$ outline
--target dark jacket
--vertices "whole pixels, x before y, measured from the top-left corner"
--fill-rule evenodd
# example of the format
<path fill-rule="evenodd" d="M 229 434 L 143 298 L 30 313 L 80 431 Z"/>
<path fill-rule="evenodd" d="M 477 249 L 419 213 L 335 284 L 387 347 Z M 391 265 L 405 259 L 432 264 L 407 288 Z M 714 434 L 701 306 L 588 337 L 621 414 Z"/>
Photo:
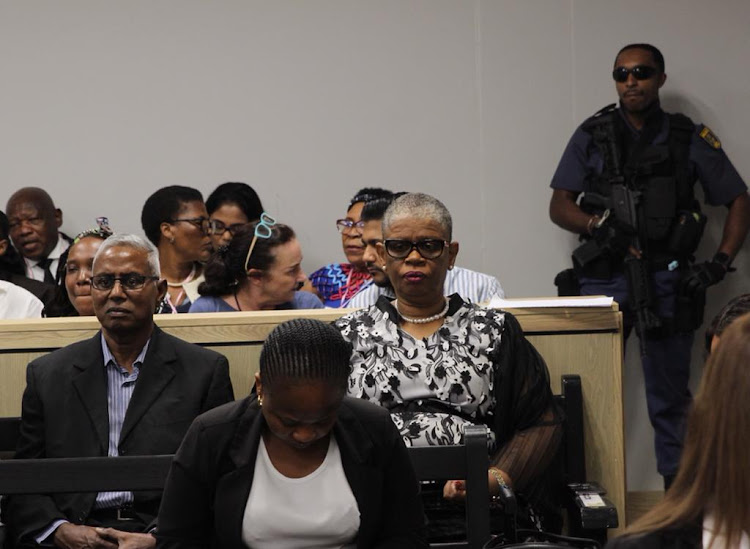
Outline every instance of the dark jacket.
<path fill-rule="evenodd" d="M 21 432 L 16 458 L 47 458 L 107 456 L 109 430 L 107 384 L 100 337 L 98 332 L 93 338 L 70 345 L 31 362 L 27 369 L 27 386 L 23 395 Z M 232 401 L 233 395 L 226 358 L 220 354 L 180 340 L 155 327 L 125 416 L 118 447 L 120 455 L 157 455 L 174 453 L 194 418 L 213 407 Z M 16 539 L 29 540 L 59 518 L 83 525 L 93 509 L 96 493 L 14 496 L 8 498 L 3 517 Z M 158 505 L 159 492 L 135 493 L 135 507 L 154 508 Z"/>
<path fill-rule="evenodd" d="M 691 524 L 679 529 L 660 530 L 645 534 L 632 536 L 621 536 L 612 540 L 606 545 L 606 549 L 702 549 L 702 521 L 699 523 Z"/>
<path fill-rule="evenodd" d="M 200 416 L 192 425 L 173 462 L 159 513 L 158 548 L 217 548 L 228 549 L 244 547 L 241 538 L 244 513 L 253 480 L 255 461 L 265 420 L 253 395 L 245 399 L 225 405 Z M 427 547 L 424 535 L 424 518 L 418 484 L 405 447 L 387 411 L 373 404 L 347 397 L 343 400 L 333 432 L 339 445 L 344 472 L 357 502 L 361 519 L 357 548 L 414 548 Z"/>

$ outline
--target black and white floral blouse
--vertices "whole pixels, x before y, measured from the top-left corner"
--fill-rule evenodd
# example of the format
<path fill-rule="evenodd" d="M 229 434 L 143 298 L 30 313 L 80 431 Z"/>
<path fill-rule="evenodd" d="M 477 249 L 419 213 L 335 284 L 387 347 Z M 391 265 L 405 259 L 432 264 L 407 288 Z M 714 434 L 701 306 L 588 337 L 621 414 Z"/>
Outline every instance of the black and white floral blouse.
<path fill-rule="evenodd" d="M 342 334 L 353 346 L 348 395 L 375 402 L 391 410 L 392 418 L 399 429 L 407 446 L 419 446 L 461 444 L 466 424 L 486 424 L 495 407 L 496 364 L 492 356 L 501 344 L 505 313 L 468 304 L 458 298 L 452 300 L 444 324 L 428 338 L 416 339 L 398 328 L 398 314 L 389 300 L 383 298 L 374 306 L 341 318 L 336 323 Z"/>

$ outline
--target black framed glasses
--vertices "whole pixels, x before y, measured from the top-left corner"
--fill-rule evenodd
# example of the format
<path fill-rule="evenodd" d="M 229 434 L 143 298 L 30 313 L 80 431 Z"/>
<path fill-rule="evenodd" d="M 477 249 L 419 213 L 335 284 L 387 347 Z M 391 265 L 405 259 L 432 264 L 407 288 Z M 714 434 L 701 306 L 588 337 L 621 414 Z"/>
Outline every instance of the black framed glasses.
<path fill-rule="evenodd" d="M 340 234 L 341 233 L 348 232 L 355 228 L 360 231 L 363 229 L 365 222 L 363 221 L 359 221 L 355 222 L 349 219 L 340 219 L 336 221 L 336 226 Z"/>
<path fill-rule="evenodd" d="M 211 234 L 219 236 L 224 234 L 224 232 L 229 231 L 232 237 L 236 236 L 236 232 L 240 230 L 243 227 L 247 225 L 247 223 L 238 223 L 227 225 L 223 222 L 219 220 L 210 220 L 210 230 Z"/>
<path fill-rule="evenodd" d="M 211 221 L 206 217 L 197 217 L 195 218 L 182 218 L 174 219 L 170 220 L 170 223 L 184 222 L 189 223 L 201 230 L 204 235 L 208 235 L 211 234 Z"/>
<path fill-rule="evenodd" d="M 409 256 L 414 248 L 425 259 L 435 259 L 441 256 L 444 250 L 449 244 L 447 241 L 438 239 L 422 239 L 417 241 L 413 241 L 396 239 L 386 239 L 384 242 L 385 249 L 389 256 L 396 259 L 403 259 Z"/>
<path fill-rule="evenodd" d="M 148 276 L 137 273 L 127 273 L 120 276 L 116 276 L 111 274 L 102 274 L 91 277 L 91 284 L 94 289 L 102 291 L 109 291 L 113 289 L 116 281 L 119 281 L 124 290 L 139 290 L 143 288 L 147 281 L 159 280 L 159 276 Z"/>
<path fill-rule="evenodd" d="M 274 225 L 276 225 L 276 220 L 265 212 L 263 212 L 254 230 L 254 236 L 249 247 L 246 257 L 245 264 L 244 264 L 246 273 L 249 269 L 249 261 L 253 250 L 256 244 L 258 238 L 269 239 L 272 235 L 272 230 Z"/>
<path fill-rule="evenodd" d="M 623 83 L 627 81 L 630 74 L 632 74 L 635 79 L 640 81 L 650 79 L 657 73 L 657 69 L 655 67 L 644 65 L 638 65 L 632 68 L 620 67 L 616 67 L 613 71 L 612 75 L 614 80 L 619 83 Z"/>

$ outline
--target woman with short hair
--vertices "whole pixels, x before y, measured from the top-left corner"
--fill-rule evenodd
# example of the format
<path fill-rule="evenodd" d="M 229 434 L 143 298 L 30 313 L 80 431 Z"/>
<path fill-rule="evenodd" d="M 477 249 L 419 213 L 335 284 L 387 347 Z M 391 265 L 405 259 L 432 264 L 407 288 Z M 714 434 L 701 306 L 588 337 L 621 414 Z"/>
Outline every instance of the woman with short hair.
<path fill-rule="evenodd" d="M 191 305 L 190 312 L 217 312 L 283 309 L 304 309 L 323 308 L 321 303 L 312 293 L 298 291 L 306 277 L 301 267 L 302 250 L 293 230 L 286 225 L 278 224 L 264 214 L 262 220 L 237 229 L 229 245 L 219 250 L 207 263 L 205 271 L 205 280 L 199 287 L 200 297 Z"/>
<path fill-rule="evenodd" d="M 510 314 L 470 304 L 456 294 L 445 296 L 443 291 L 446 274 L 454 266 L 459 246 L 452 238 L 452 219 L 446 207 L 436 198 L 420 193 L 409 193 L 394 200 L 383 217 L 383 242 L 376 245 L 397 299 L 382 296 L 374 305 L 338 319 L 336 325 L 353 347 L 348 394 L 379 404 L 389 410 L 407 445 L 418 446 L 461 444 L 465 425 L 482 424 L 489 428 L 493 446 L 487 478 L 490 494 L 497 495 L 504 484 L 513 487 L 528 504 L 524 516 L 528 526 L 538 525 L 541 515 L 550 519 L 544 527 L 556 529 L 556 507 L 546 497 L 543 478 L 561 437 L 560 421 L 551 393 L 546 365 L 532 345 L 526 340 L 516 319 Z M 463 510 L 442 500 L 458 501 L 465 498 L 465 483 L 461 480 L 450 480 L 427 496 L 430 542 L 458 538 L 463 527 Z"/>
<path fill-rule="evenodd" d="M 217 408 L 195 419 L 174 459 L 165 488 L 158 519 L 157 548 L 241 548 L 265 549 L 328 548 L 425 548 L 423 514 L 417 480 L 405 447 L 387 413 L 375 405 L 345 397 L 351 349 L 332 325 L 310 319 L 295 319 L 276 326 L 263 345 L 254 393 L 244 399 Z"/>
<path fill-rule="evenodd" d="M 147 199 L 142 210 L 141 219 L 143 230 L 150 241 L 158 248 L 161 267 L 161 277 L 167 280 L 168 291 L 157 312 L 162 313 L 178 313 L 187 312 L 192 302 L 198 298 L 198 286 L 203 280 L 203 265 L 209 258 L 213 250 L 210 236 L 211 225 L 201 193 L 193 188 L 181 186 L 169 186 L 158 190 Z"/>

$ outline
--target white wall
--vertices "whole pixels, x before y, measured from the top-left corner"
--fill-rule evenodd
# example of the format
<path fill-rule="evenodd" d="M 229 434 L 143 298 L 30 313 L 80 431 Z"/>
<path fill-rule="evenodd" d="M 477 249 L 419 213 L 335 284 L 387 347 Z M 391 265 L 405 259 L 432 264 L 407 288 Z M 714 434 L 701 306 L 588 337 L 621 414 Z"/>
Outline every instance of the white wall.
<path fill-rule="evenodd" d="M 679 109 L 713 127 L 742 175 L 750 177 L 750 141 L 743 136 L 750 123 L 750 70 L 750 4 L 742 0 L 707 3 L 697 0 L 628 1 L 564 0 L 382 0 L 375 2 L 345 0 L 95 1 L 0 0 L 0 206 L 21 185 L 46 187 L 65 214 L 64 230 L 72 234 L 93 224 L 94 217 L 107 214 L 116 230 L 140 232 L 139 216 L 142 203 L 155 188 L 173 184 L 195 186 L 206 194 L 227 179 L 245 181 L 256 187 L 269 211 L 298 229 L 309 270 L 342 257 L 333 223 L 357 188 L 371 185 L 430 192 L 444 200 L 454 215 L 462 265 L 498 275 L 510 296 L 554 294 L 553 275 L 566 266 L 576 239 L 553 226 L 547 216 L 549 181 L 571 132 L 588 114 L 617 99 L 609 74 L 616 51 L 627 42 L 652 41 L 664 51 L 669 77 L 663 95 L 666 108 Z M 638 364 L 632 352 L 626 372 L 629 488 L 658 488 Z M 748 290 L 747 252 L 736 261 L 738 272 L 710 294 L 709 316 L 732 295 Z M 716 209 L 700 256 L 712 255 L 720 236 L 722 210 Z"/>

